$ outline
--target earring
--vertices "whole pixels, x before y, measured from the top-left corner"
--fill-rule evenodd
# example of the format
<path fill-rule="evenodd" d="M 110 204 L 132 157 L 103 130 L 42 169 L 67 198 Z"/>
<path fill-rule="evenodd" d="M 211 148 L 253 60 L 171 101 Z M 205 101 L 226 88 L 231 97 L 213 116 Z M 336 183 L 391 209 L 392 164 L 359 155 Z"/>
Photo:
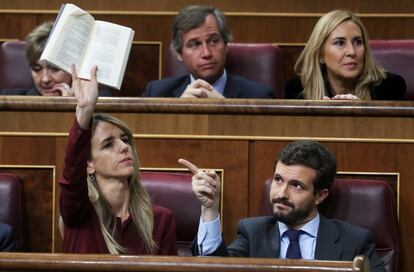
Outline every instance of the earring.
<path fill-rule="evenodd" d="M 320 58 L 319 60 L 320 64 L 324 64 L 325 63 L 323 58 Z"/>
<path fill-rule="evenodd" d="M 96 179 L 94 174 L 89 174 L 88 177 L 89 175 L 89 179 L 91 182 L 95 182 Z"/>

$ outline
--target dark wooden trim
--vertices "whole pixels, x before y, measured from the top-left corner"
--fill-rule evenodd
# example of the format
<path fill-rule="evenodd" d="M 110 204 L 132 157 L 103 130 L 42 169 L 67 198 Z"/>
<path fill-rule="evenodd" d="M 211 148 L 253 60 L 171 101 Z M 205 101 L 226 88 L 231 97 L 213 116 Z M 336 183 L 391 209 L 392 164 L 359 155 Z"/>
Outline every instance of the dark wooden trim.
<path fill-rule="evenodd" d="M 320 101 L 298 100 L 256 99 L 188 99 L 166 98 L 124 98 L 106 97 L 99 99 L 97 107 L 98 111 L 123 112 L 133 113 L 137 112 L 148 113 L 154 112 L 159 113 L 172 113 L 227 114 L 248 114 L 271 115 L 276 114 L 299 115 L 368 116 L 399 116 L 414 117 L 414 103 L 409 101 Z M 69 97 L 35 97 L 13 96 L 0 96 L 0 111 L 74 111 L 76 104 L 76 99 Z"/>
<path fill-rule="evenodd" d="M 299 260 L 273 259 L 243 258 L 201 257 L 152 256 L 123 256 L 88 254 L 90 255 L 75 254 L 9 253 L 0 253 L 0 269 L 6 269 L 10 271 L 19 271 L 28 269 L 46 271 L 198 271 L 202 272 L 217 271 L 235 272 L 244 271 L 259 271 L 263 272 L 278 271 L 351 271 L 358 271 L 362 272 L 366 271 L 366 259 L 360 256 L 356 257 L 354 261 L 321 261 Z"/>

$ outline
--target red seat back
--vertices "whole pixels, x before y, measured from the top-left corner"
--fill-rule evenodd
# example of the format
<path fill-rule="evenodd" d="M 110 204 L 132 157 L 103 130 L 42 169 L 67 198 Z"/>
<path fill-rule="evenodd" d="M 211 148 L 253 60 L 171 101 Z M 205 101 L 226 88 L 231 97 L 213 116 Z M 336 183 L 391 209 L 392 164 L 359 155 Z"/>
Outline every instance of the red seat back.
<path fill-rule="evenodd" d="M 22 200 L 22 194 L 21 181 L 16 175 L 8 173 L 0 173 L 0 222 L 5 223 L 11 225 L 15 233 L 16 241 L 16 246 L 17 250 L 24 250 L 23 227 Z"/>
<path fill-rule="evenodd" d="M 1 44 L 0 49 L 0 89 L 29 89 L 34 86 L 31 74 L 31 70 L 27 62 L 25 55 L 25 41 L 9 41 Z"/>
<path fill-rule="evenodd" d="M 185 172 L 163 172 L 141 171 L 141 181 L 148 192 L 154 204 L 170 209 L 175 218 L 176 222 L 177 243 L 179 255 L 184 255 L 191 256 L 191 252 L 190 247 L 191 243 L 197 234 L 200 215 L 201 213 L 201 205 L 193 193 L 191 183 L 193 174 Z"/>
<path fill-rule="evenodd" d="M 382 64 L 387 71 L 397 74 L 403 77 L 406 82 L 407 88 L 405 96 L 405 100 L 414 100 L 414 40 L 373 40 L 369 42 L 371 50 L 374 56 L 380 64 Z"/>

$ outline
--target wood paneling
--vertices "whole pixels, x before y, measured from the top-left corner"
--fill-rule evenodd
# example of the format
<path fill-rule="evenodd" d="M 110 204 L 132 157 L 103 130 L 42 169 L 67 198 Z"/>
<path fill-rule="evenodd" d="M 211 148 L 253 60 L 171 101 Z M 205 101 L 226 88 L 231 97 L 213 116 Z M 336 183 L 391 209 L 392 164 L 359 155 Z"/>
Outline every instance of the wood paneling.
<path fill-rule="evenodd" d="M 321 141 L 336 154 L 339 171 L 354 173 L 389 173 L 400 178 L 397 188 L 400 210 L 401 251 L 404 271 L 413 271 L 414 261 L 410 256 L 410 250 L 414 245 L 414 238 L 410 233 L 414 226 L 414 208 L 411 204 L 414 194 L 412 179 L 414 172 L 412 165 L 414 158 L 414 102 L 316 101 L 250 100 L 216 100 L 120 98 L 99 99 L 97 111 L 112 113 L 126 122 L 135 134 L 142 166 L 160 168 L 181 167 L 176 161 L 182 156 L 205 168 L 224 169 L 224 210 L 223 214 L 224 236 L 228 242 L 234 238 L 238 218 L 257 215 L 257 205 L 264 180 L 273 174 L 273 163 L 278 153 L 288 142 L 299 139 L 312 139 Z M 61 174 L 67 132 L 74 118 L 75 102 L 74 98 L 14 97 L 0 97 L 0 165 L 53 165 L 56 169 L 56 178 Z M 51 238 L 50 219 L 54 215 L 49 212 L 52 204 L 50 197 L 51 191 L 52 177 L 37 177 L 38 172 L 33 170 L 33 175 L 46 184 L 40 191 L 32 190 L 37 194 L 45 193 L 47 197 L 37 196 L 48 209 L 40 208 L 34 198 L 27 198 L 25 206 L 38 210 L 45 210 L 37 224 L 47 224 L 36 236 Z M 60 240 L 55 230 L 54 243 L 55 251 L 60 251 Z M 30 248 L 35 252 L 41 249 Z"/>
<path fill-rule="evenodd" d="M 304 271 L 312 272 L 335 271 L 352 271 L 369 272 L 369 267 L 368 260 L 362 256 L 357 257 L 352 261 L 336 261 L 332 262 L 328 261 L 302 260 L 246 258 L 240 258 L 230 257 L 226 258 L 218 257 L 207 257 L 209 258 L 195 257 L 159 256 L 118 256 L 107 254 L 54 254 L 0 253 L 0 269 L 10 271 L 19 271 L 23 270 L 38 271 L 137 271 L 167 272 L 169 271 L 184 272 L 194 271 L 205 272 L 214 272 L 218 271 L 227 272 L 254 271 L 268 272 L 281 271 L 297 272 Z"/>
<path fill-rule="evenodd" d="M 305 13 L 310 12 L 317 13 L 326 12 L 330 10 L 339 8 L 350 9 L 358 12 L 371 13 L 410 13 L 414 12 L 414 8 L 411 1 L 407 0 L 398 1 L 398 5 L 389 1 L 378 1 L 372 0 L 364 1 L 350 0 L 352 1 L 342 0 L 329 1 L 319 0 L 310 1 L 304 0 L 259 0 L 253 2 L 249 0 L 199 0 L 196 4 L 213 5 L 227 12 L 261 12 L 265 13 L 272 12 L 298 12 Z M 156 1 L 148 0 L 133 1 L 133 0 L 124 1 L 120 4 L 110 0 L 89 1 L 85 0 L 75 0 L 70 2 L 89 10 L 135 11 L 166 11 L 175 12 L 187 5 L 194 4 L 194 1 L 186 0 L 179 0 L 175 1 L 165 0 L 160 0 Z M 31 10 L 57 10 L 61 4 L 65 2 L 61 0 L 34 0 L 30 1 L 20 0 L 2 0 L 0 8 L 4 9 Z"/>
<path fill-rule="evenodd" d="M 145 89 L 147 83 L 152 80 L 156 80 L 160 78 L 161 60 L 161 44 L 153 43 L 146 44 L 140 43 L 134 43 L 131 49 L 130 56 L 127 64 L 122 86 L 121 87 L 121 91 L 113 90 L 112 95 L 117 96 L 132 97 L 141 96 Z"/>
<path fill-rule="evenodd" d="M 311 14 L 311 16 L 305 16 L 302 14 L 291 14 L 287 16 L 278 14 L 252 14 L 248 16 L 235 13 L 237 14 L 228 14 L 227 18 L 234 38 L 234 42 L 259 42 L 282 43 L 306 43 L 315 24 L 322 14 Z M 171 25 L 175 14 L 160 14 L 156 13 L 144 14 L 112 14 L 94 14 L 95 18 L 129 26 L 135 30 L 135 40 L 140 41 L 157 41 L 165 44 L 169 44 L 171 39 Z M 414 37 L 414 16 L 366 16 L 366 18 L 362 14 L 361 18 L 366 27 L 370 37 L 374 39 L 410 39 Z M 39 14 L 9 13 L 0 10 L 0 19 L 4 22 L 0 27 L 0 39 L 22 39 L 37 25 L 45 21 L 54 20 L 56 16 L 56 12 L 51 14 L 39 12 Z"/>
<path fill-rule="evenodd" d="M 36 15 L 18 14 L 0 13 L 0 18 L 3 23 L 0 27 L 0 40 L 7 40 L 18 39 L 22 40 L 32 29 L 40 23 L 38 20 Z"/>

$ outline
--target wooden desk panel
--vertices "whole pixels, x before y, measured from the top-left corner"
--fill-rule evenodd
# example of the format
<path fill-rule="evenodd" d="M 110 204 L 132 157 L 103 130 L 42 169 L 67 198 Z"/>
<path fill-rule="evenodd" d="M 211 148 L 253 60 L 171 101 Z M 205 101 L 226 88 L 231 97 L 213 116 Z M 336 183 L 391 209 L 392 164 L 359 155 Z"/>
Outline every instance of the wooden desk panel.
<path fill-rule="evenodd" d="M 142 166 L 159 168 L 178 167 L 177 158 L 185 157 L 197 163 L 200 167 L 224 169 L 224 234 L 227 241 L 234 239 L 238 218 L 257 215 L 257 205 L 264 180 L 273 174 L 273 163 L 278 152 L 290 141 L 304 138 L 318 140 L 324 143 L 336 154 L 338 161 L 338 170 L 349 172 L 394 173 L 399 176 L 399 189 L 401 248 L 404 271 L 412 271 L 414 264 L 409 252 L 414 245 L 414 237 L 408 233 L 414 228 L 414 208 L 411 204 L 414 194 L 412 179 L 414 172 L 412 165 L 414 160 L 414 104 L 410 102 L 352 102 L 260 100 L 200 100 L 182 99 L 107 98 L 99 100 L 98 111 L 108 112 L 126 121 L 135 134 Z M 74 98 L 12 97 L 0 97 L 0 165 L 17 164 L 46 164 L 55 166 L 57 178 L 61 173 L 67 133 L 74 117 L 75 103 Z M 54 245 L 59 252 L 60 240 L 55 230 Z M 49 186 L 54 180 L 46 180 Z"/>
<path fill-rule="evenodd" d="M 369 272 L 369 267 L 368 260 L 361 256 L 355 257 L 353 261 L 326 261 L 304 260 L 270 259 L 259 258 L 209 257 L 188 257 L 166 256 L 117 256 L 106 254 L 55 254 L 11 253 L 0 253 L 0 269 L 10 271 L 19 271 L 23 270 L 38 271 L 150 271 L 154 272 L 183 271 L 214 272 L 218 271 L 227 272 L 254 271 L 269 272 L 274 271 L 293 272 L 306 271 L 310 272 L 337 271 L 352 271 Z"/>

